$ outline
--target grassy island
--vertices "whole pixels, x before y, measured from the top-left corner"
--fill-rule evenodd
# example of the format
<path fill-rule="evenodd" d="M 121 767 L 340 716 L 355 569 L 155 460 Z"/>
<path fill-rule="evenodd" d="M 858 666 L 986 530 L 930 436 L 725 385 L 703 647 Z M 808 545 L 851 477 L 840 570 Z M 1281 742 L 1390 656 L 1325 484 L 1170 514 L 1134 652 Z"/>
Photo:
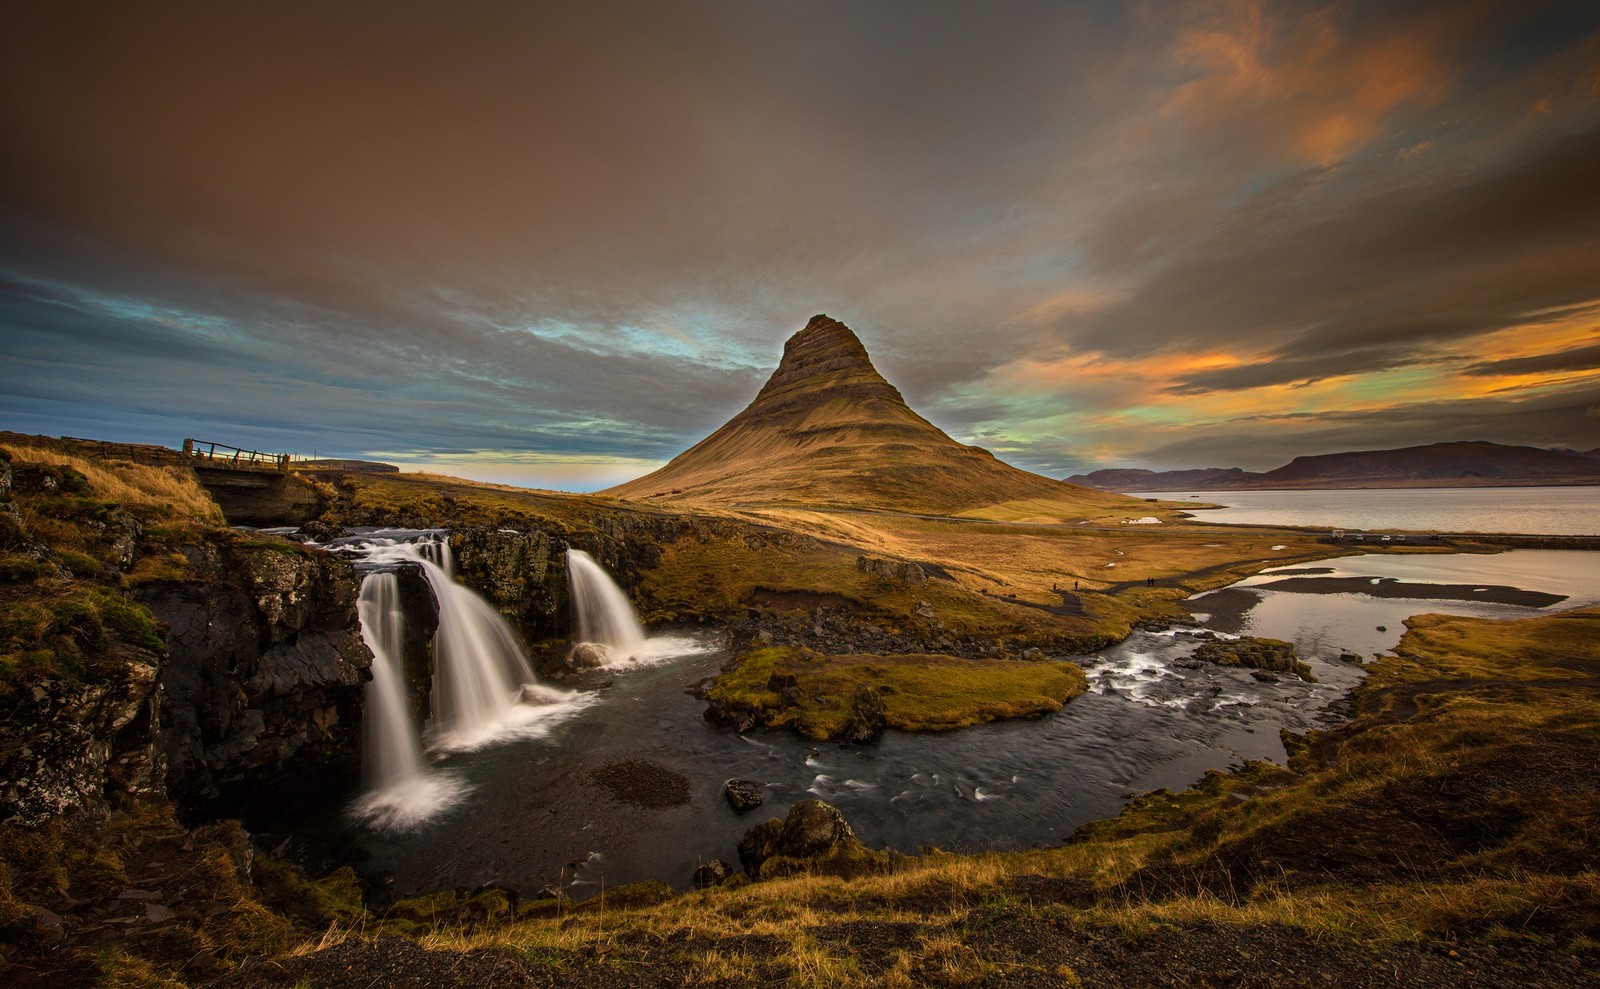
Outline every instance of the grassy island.
<path fill-rule="evenodd" d="M 753 651 L 739 658 L 733 668 L 718 677 L 707 693 L 707 700 L 724 711 L 750 714 L 761 727 L 793 729 L 804 736 L 819 740 L 844 736 L 861 716 L 863 703 L 876 706 L 884 726 L 907 730 L 937 730 L 957 728 L 999 719 L 1031 716 L 1055 711 L 1087 689 L 1086 677 L 1075 663 L 1044 660 L 974 660 L 942 655 L 825 655 L 805 648 L 771 647 Z"/>

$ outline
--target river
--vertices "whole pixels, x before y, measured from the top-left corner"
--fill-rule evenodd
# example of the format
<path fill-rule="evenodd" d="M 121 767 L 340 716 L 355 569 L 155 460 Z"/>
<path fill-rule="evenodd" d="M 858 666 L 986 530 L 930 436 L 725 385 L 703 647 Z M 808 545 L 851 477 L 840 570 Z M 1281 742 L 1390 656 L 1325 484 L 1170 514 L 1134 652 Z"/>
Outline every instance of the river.
<path fill-rule="evenodd" d="M 657 878 L 684 889 L 696 865 L 715 857 L 736 862 L 736 845 L 745 828 L 811 796 L 840 806 L 866 843 L 912 852 L 929 845 L 959 852 L 1059 844 L 1084 822 L 1115 815 L 1131 795 L 1157 787 L 1182 788 L 1205 773 L 1254 758 L 1283 759 L 1279 728 L 1301 731 L 1331 723 L 1329 704 L 1348 693 L 1363 673 L 1341 653 L 1368 658 L 1397 644 L 1406 615 L 1428 611 L 1512 618 L 1600 602 L 1600 553 L 1529 550 L 1489 556 L 1356 556 L 1269 572 L 1194 601 L 1193 607 L 1210 627 L 1292 640 L 1322 682 L 1260 682 L 1249 672 L 1190 663 L 1194 640 L 1183 634 L 1139 632 L 1115 647 L 1081 658 L 1092 688 L 1054 715 L 942 733 L 890 733 L 869 746 L 811 743 L 784 733 L 739 734 L 708 725 L 686 688 L 714 672 L 727 657 L 708 633 L 681 644 L 677 657 L 619 673 L 598 696 L 571 708 L 545 732 L 482 749 L 439 756 L 435 765 L 470 788 L 456 808 L 411 831 L 382 831 L 359 824 L 346 814 L 354 793 L 337 794 L 289 827 L 306 842 L 334 843 L 372 883 L 378 900 L 436 889 L 497 883 L 530 894 L 549 885 L 578 898 L 623 882 Z M 688 779 L 687 803 L 645 808 L 627 802 L 593 777 L 603 766 L 639 761 Z M 723 800 L 722 785 L 729 778 L 751 779 L 761 785 L 766 805 L 741 818 Z M 1563 597 L 1546 608 L 1494 602 L 1508 589 Z M 258 822 L 281 831 L 282 822 Z"/>

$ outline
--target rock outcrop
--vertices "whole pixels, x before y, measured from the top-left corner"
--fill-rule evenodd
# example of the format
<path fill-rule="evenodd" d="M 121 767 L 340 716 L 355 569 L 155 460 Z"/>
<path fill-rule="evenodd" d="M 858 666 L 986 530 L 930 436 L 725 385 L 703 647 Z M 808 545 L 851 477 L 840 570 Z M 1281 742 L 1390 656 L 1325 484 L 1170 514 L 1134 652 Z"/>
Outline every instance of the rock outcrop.
<path fill-rule="evenodd" d="M 733 867 L 728 863 L 720 859 L 714 859 L 698 866 L 693 873 L 693 885 L 695 889 L 705 889 L 722 884 L 734 874 Z"/>
<path fill-rule="evenodd" d="M 886 579 L 914 586 L 924 586 L 927 581 L 927 573 L 921 565 L 913 562 L 904 562 L 858 555 L 856 559 L 856 568 L 865 573 L 870 573 Z"/>
<path fill-rule="evenodd" d="M 164 758 L 150 730 L 156 719 L 158 654 L 144 650 L 125 650 L 117 661 L 119 668 L 83 685 L 50 679 L 24 687 L 0 704 L 5 727 L 0 732 L 0 821 L 36 826 L 55 816 L 71 813 L 103 814 L 108 790 L 137 795 L 160 795 L 164 782 Z"/>
<path fill-rule="evenodd" d="M 812 799 L 794 805 L 784 819 L 772 818 L 746 831 L 738 846 L 739 859 L 746 873 L 755 878 L 770 878 L 801 873 L 811 873 L 850 877 L 889 872 L 890 860 L 887 852 L 871 849 L 861 843 L 839 810 L 824 801 Z"/>
<path fill-rule="evenodd" d="M 1289 673 L 1309 682 L 1318 682 L 1309 665 L 1299 659 L 1293 644 L 1270 638 L 1242 638 L 1235 640 L 1215 640 L 1203 642 L 1193 654 L 1193 659 L 1225 666 L 1244 667 L 1261 671 Z"/>
<path fill-rule="evenodd" d="M 347 770 L 359 765 L 360 707 L 371 658 L 360 636 L 355 606 L 360 584 L 353 567 L 337 557 L 284 540 L 226 540 L 187 548 L 195 581 L 150 583 L 138 589 L 137 598 L 168 626 L 168 658 L 159 678 L 164 697 L 160 734 L 168 764 L 168 792 L 182 803 L 191 804 L 217 797 L 230 786 L 288 779 L 309 767 L 335 765 Z"/>

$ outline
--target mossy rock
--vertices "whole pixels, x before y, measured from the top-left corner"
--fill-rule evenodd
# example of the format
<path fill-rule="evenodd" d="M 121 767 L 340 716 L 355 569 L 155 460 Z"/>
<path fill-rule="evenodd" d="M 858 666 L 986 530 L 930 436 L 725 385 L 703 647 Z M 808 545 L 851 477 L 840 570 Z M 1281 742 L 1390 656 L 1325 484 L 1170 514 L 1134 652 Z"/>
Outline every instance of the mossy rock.
<path fill-rule="evenodd" d="M 654 906 L 672 899 L 678 895 L 671 886 L 662 881 L 651 880 L 616 886 L 602 891 L 576 905 L 575 910 L 630 909 Z"/>
<path fill-rule="evenodd" d="M 510 920 L 515 912 L 513 893 L 494 887 L 487 887 L 471 893 L 459 889 L 439 891 L 399 901 L 390 906 L 384 914 L 384 926 L 390 929 L 410 933 L 443 926 L 473 927 Z"/>
<path fill-rule="evenodd" d="M 264 899 L 289 915 L 314 926 L 322 926 L 336 922 L 349 924 L 366 918 L 363 888 L 353 869 L 346 866 L 318 880 L 310 880 L 297 865 L 257 854 L 253 864 L 254 877 Z"/>
<path fill-rule="evenodd" d="M 824 801 L 812 799 L 794 805 L 784 819 L 772 818 L 747 830 L 739 846 L 739 856 L 746 873 L 757 878 L 766 879 L 799 874 L 833 875 L 847 878 L 888 873 L 890 866 L 889 853 L 869 848 L 861 843 L 839 810 Z"/>

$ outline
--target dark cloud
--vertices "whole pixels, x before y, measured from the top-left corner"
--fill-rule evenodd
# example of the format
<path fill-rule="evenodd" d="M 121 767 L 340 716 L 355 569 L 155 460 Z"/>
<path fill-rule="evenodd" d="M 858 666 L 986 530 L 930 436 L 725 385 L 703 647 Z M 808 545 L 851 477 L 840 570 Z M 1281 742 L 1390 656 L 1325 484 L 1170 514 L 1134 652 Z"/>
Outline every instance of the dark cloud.
<path fill-rule="evenodd" d="M 1404 404 L 1382 409 L 1337 412 L 1289 417 L 1264 417 L 1185 427 L 1179 436 L 1141 452 L 1141 461 L 1174 469 L 1220 465 L 1263 470 L 1282 465 L 1296 456 L 1401 447 L 1423 442 L 1486 440 L 1500 443 L 1555 447 L 1570 443 L 1585 450 L 1600 444 L 1600 384 L 1591 383 L 1530 399 L 1513 400 L 1486 398 Z"/>
<path fill-rule="evenodd" d="M 1476 376 L 1518 375 L 1549 372 L 1594 370 L 1600 368 L 1600 344 L 1555 353 L 1477 363 L 1464 369 L 1463 373 Z"/>
<path fill-rule="evenodd" d="M 1320 196 L 1246 238 L 1238 230 L 1223 229 L 1193 247 L 1138 286 L 1125 303 L 1062 329 L 1079 346 L 1123 355 L 1143 349 L 1218 344 L 1260 349 L 1266 359 L 1351 353 L 1362 346 L 1384 344 L 1367 352 L 1378 361 L 1389 359 L 1396 344 L 1446 341 L 1521 322 L 1530 310 L 1579 303 L 1596 297 L 1600 244 L 1600 128 L 1589 130 L 1523 151 L 1516 157 L 1426 188 L 1407 187 L 1330 203 Z"/>
<path fill-rule="evenodd" d="M 915 407 L 963 436 L 1017 436 L 1043 405 L 995 392 L 994 374 L 1022 359 L 1098 352 L 1109 375 L 1123 358 L 1229 350 L 1253 365 L 1181 371 L 1151 389 L 1183 397 L 1356 375 L 1471 352 L 1472 337 L 1600 296 L 1600 92 L 1592 79 L 1597 20 L 1590 5 L 1341 1 L 1314 8 L 1265 0 L 1218 5 L 1057 4 L 637 2 L 596 5 L 475 3 L 10 3 L 0 24 L 0 321 L 10 380 L 0 411 L 10 425 L 171 441 L 197 419 L 246 442 L 321 450 L 510 451 L 665 459 L 746 404 L 792 332 L 821 310 L 852 324 Z"/>

